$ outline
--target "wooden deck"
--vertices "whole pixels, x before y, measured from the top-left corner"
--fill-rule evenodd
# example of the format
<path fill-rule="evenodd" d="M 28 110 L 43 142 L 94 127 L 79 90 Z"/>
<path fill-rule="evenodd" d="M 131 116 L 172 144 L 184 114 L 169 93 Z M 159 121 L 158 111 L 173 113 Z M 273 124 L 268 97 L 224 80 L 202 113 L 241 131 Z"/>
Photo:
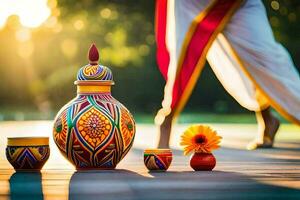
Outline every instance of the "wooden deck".
<path fill-rule="evenodd" d="M 52 123 L 48 121 L 41 121 L 37 122 L 0 122 L 0 200 L 7 199 L 101 199 L 191 199 L 300 199 L 300 128 L 290 125 L 283 125 L 278 136 L 278 141 L 274 149 L 251 151 L 244 150 L 246 144 L 255 135 L 256 129 L 255 125 L 211 124 L 224 138 L 221 149 L 216 151 L 217 165 L 213 172 L 194 172 L 189 166 L 189 158 L 182 155 L 178 145 L 178 138 L 187 125 L 178 125 L 175 129 L 171 142 L 174 155 L 173 163 L 168 171 L 164 173 L 149 173 L 143 165 L 143 148 L 154 147 L 157 139 L 156 128 L 151 125 L 138 125 L 134 147 L 119 165 L 117 170 L 107 171 L 76 172 L 70 164 L 62 157 L 51 139 L 51 156 L 41 173 L 16 173 L 6 160 L 5 155 L 6 138 L 14 136 L 51 136 Z"/>

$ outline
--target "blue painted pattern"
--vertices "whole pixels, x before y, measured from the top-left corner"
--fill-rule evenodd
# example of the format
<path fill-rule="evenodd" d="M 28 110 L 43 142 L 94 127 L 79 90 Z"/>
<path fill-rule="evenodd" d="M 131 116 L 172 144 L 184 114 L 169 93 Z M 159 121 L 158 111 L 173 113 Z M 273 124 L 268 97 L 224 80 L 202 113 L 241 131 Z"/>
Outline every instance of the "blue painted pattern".
<path fill-rule="evenodd" d="M 77 80 L 91 80 L 108 81 L 113 81 L 113 77 L 112 72 L 108 67 L 101 65 L 91 65 L 89 64 L 79 69 L 77 76 Z"/>

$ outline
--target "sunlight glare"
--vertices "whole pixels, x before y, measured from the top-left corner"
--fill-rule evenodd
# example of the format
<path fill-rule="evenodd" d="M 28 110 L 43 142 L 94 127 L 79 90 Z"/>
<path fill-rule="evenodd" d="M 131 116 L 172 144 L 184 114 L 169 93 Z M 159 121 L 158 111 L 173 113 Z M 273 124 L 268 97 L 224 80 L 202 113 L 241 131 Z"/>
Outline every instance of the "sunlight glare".
<path fill-rule="evenodd" d="M 26 27 L 33 28 L 39 27 L 43 22 L 47 20 L 51 13 L 51 11 L 47 4 L 47 0 L 21 0 L 23 1 L 15 0 L 0 0 L 0 28 L 4 27 L 6 22 L 9 17 L 9 16 L 16 15 L 19 17 L 20 21 L 21 24 Z"/>
<path fill-rule="evenodd" d="M 31 36 L 31 32 L 26 28 L 21 28 L 23 29 L 18 29 L 20 30 L 16 31 L 15 35 L 17 40 L 21 42 L 24 42 L 30 40 Z"/>

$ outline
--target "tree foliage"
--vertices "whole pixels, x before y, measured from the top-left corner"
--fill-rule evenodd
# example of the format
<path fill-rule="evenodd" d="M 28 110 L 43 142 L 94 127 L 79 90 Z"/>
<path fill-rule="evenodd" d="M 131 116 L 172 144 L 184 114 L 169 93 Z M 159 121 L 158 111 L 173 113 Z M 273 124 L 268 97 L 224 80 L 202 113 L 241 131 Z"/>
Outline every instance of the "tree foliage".
<path fill-rule="evenodd" d="M 101 63 L 112 68 L 116 84 L 113 89 L 113 95 L 134 112 L 141 112 L 153 114 L 159 109 L 163 97 L 164 81 L 156 66 L 154 26 L 155 1 L 113 0 L 103 0 L 99 1 L 93 0 L 74 1 L 68 0 L 50 0 L 52 15 L 42 26 L 36 29 L 30 29 L 22 27 L 17 16 L 11 16 L 8 20 L 6 26 L 0 32 L 0 109 L 23 110 L 31 109 L 45 111 L 49 109 L 55 111 L 76 95 L 76 88 L 73 83 L 78 69 L 87 63 L 87 51 L 91 43 L 95 42 L 100 50 L 100 57 Z M 300 5 L 298 1 L 279 1 L 265 0 L 266 10 L 276 38 L 290 51 L 296 65 L 300 65 L 299 48 L 300 43 L 299 36 L 300 32 L 298 26 Z M 201 111 L 231 113 L 246 112 L 224 90 L 211 71 L 208 65 L 202 74 L 195 90 L 187 106 L 185 111 Z"/>

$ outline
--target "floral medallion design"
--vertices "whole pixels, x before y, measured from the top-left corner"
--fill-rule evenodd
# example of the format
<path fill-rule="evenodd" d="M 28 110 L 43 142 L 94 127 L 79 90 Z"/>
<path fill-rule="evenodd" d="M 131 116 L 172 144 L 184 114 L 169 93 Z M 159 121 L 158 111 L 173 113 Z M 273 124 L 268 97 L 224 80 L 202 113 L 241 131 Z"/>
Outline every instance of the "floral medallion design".
<path fill-rule="evenodd" d="M 83 114 L 82 114 L 78 121 L 77 126 L 77 128 L 81 136 L 94 148 L 95 148 L 101 144 L 108 136 L 111 131 L 112 127 L 111 123 L 107 117 L 99 112 L 96 108 L 92 108 Z"/>

